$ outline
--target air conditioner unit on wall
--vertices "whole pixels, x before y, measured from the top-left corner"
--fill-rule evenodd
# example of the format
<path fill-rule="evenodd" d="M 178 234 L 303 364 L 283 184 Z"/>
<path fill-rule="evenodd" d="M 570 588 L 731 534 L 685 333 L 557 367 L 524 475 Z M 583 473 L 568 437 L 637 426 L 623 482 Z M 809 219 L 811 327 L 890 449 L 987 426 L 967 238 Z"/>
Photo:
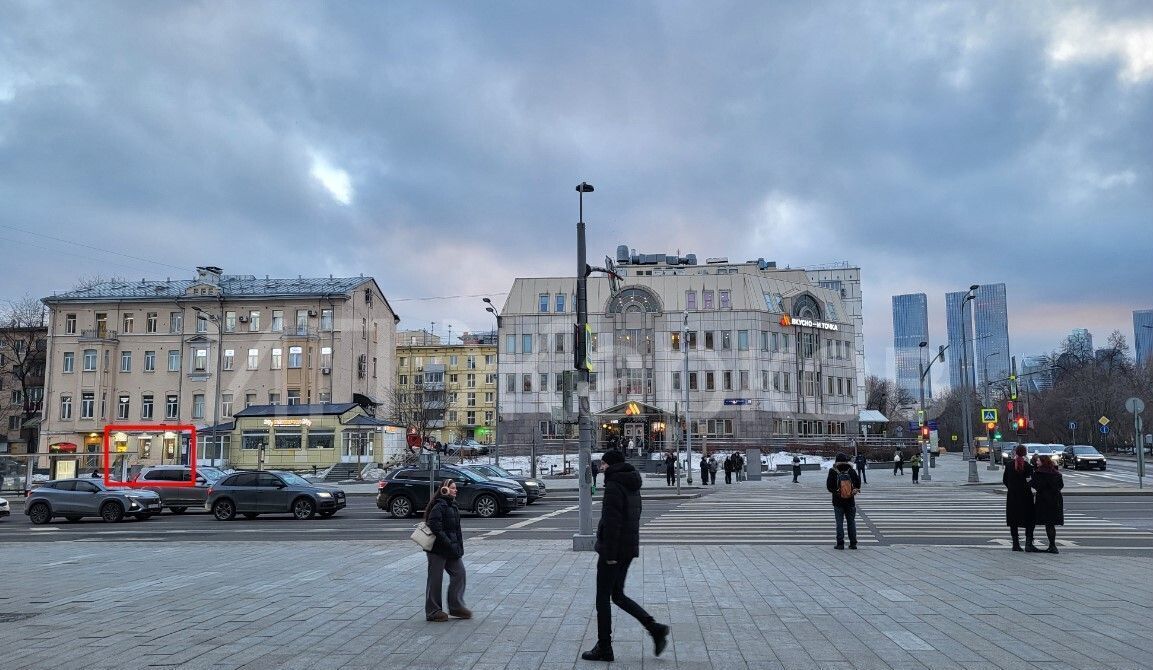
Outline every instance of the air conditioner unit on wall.
<path fill-rule="evenodd" d="M 248 323 L 249 321 L 249 317 L 247 316 L 239 316 L 237 320 L 241 323 Z"/>
<path fill-rule="evenodd" d="M 323 367 L 322 369 L 321 367 L 321 373 L 324 375 L 330 375 L 331 373 L 331 368 L 327 367 Z"/>
<path fill-rule="evenodd" d="M 317 311 L 315 310 L 308 310 L 308 313 L 307 311 L 309 317 L 316 317 L 317 315 Z"/>

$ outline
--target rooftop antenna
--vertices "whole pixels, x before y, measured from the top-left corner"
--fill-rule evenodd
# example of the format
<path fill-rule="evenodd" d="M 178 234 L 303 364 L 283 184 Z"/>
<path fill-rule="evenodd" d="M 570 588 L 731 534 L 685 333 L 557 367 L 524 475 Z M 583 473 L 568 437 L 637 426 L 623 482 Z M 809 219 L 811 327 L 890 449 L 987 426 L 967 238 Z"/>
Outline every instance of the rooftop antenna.
<path fill-rule="evenodd" d="M 452 324 L 447 324 L 448 336 L 448 344 L 451 345 L 452 339 Z"/>

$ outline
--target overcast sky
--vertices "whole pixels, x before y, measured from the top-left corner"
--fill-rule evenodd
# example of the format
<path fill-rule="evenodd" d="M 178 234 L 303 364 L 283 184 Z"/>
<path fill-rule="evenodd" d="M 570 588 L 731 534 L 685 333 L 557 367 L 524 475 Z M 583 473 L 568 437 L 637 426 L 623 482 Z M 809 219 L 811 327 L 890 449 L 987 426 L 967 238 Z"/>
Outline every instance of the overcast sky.
<path fill-rule="evenodd" d="M 848 261 L 862 268 L 869 370 L 893 377 L 890 297 L 897 293 L 927 293 L 933 344 L 945 341 L 944 294 L 977 283 L 1007 283 L 1012 353 L 1026 355 L 1051 351 L 1072 328 L 1088 327 L 1100 341 L 1117 328 L 1132 342 L 1131 311 L 1153 305 L 1153 3 L 1147 2 L 648 2 L 516 3 L 2 2 L 0 13 L 0 299 L 71 289 L 79 277 L 192 278 L 196 265 L 216 265 L 238 275 L 374 275 L 408 328 L 490 329 L 480 296 L 501 302 L 514 277 L 573 274 L 578 182 L 588 180 L 597 190 L 584 200 L 591 260 L 624 243 L 640 251 L 767 259 L 794 266 Z"/>

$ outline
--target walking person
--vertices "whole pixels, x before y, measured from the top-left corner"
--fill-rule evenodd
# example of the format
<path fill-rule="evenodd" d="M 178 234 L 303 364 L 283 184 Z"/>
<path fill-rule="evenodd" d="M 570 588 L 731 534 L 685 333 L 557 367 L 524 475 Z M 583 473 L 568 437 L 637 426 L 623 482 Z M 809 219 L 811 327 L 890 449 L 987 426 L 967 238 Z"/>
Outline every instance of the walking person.
<path fill-rule="evenodd" d="M 903 469 L 904 461 L 903 453 L 899 449 L 894 453 L 893 463 L 894 461 L 893 475 L 896 476 L 899 469 L 902 477 L 904 473 Z"/>
<path fill-rule="evenodd" d="M 733 456 L 735 480 L 739 482 L 743 480 L 744 466 L 744 458 L 738 453 L 734 453 Z"/>
<path fill-rule="evenodd" d="M 919 474 L 922 464 L 922 459 L 919 453 L 913 456 L 910 460 L 910 464 L 912 473 L 912 483 L 919 484 Z"/>
<path fill-rule="evenodd" d="M 700 480 L 702 485 L 708 485 L 709 481 L 710 466 L 707 458 L 703 454 L 700 461 Z"/>
<path fill-rule="evenodd" d="M 432 549 L 426 553 L 428 561 L 425 610 L 427 622 L 445 622 L 451 616 L 463 619 L 470 619 L 473 613 L 463 604 L 466 585 L 466 570 L 462 559 L 464 551 L 459 509 L 456 504 L 457 487 L 453 479 L 446 479 L 441 482 L 435 495 L 426 508 L 424 518 L 436 538 Z M 448 598 L 448 614 L 444 611 L 442 603 L 442 581 L 445 571 L 449 575 Z"/>
<path fill-rule="evenodd" d="M 1035 510 L 1033 493 L 1029 481 L 1033 474 L 1034 467 L 1026 461 L 1027 448 L 1023 445 L 1018 445 L 1014 451 L 1015 456 L 1010 463 L 1005 464 L 1002 481 L 1006 489 L 1006 523 L 1010 529 L 1012 540 L 1012 551 L 1038 552 L 1034 542 Z M 1020 530 L 1023 526 L 1025 530 L 1026 545 L 1023 549 L 1020 543 Z"/>
<path fill-rule="evenodd" d="M 677 459 L 671 451 L 666 453 L 666 456 L 664 460 L 666 475 L 666 486 L 674 486 L 676 482 L 676 471 Z"/>
<path fill-rule="evenodd" d="M 723 466 L 725 477 L 725 484 L 731 484 L 732 482 L 733 465 L 732 454 L 728 454 L 724 459 Z"/>
<path fill-rule="evenodd" d="M 716 481 L 718 466 L 715 455 L 711 455 L 709 459 L 710 485 L 716 485 Z"/>
<path fill-rule="evenodd" d="M 794 455 L 792 461 L 792 467 L 793 483 L 799 483 L 799 477 L 801 473 L 801 460 L 799 456 Z"/>
<path fill-rule="evenodd" d="M 867 483 L 867 476 L 866 472 L 867 468 L 867 459 L 864 454 L 859 452 L 855 458 L 855 462 L 858 475 L 860 477 L 862 484 Z"/>
<path fill-rule="evenodd" d="M 1036 491 L 1035 502 L 1035 521 L 1037 525 L 1044 525 L 1048 542 L 1048 546 L 1045 552 L 1055 554 L 1059 553 L 1056 544 L 1056 526 L 1063 525 L 1063 478 L 1049 454 L 1042 454 L 1030 480 L 1031 487 Z"/>
<path fill-rule="evenodd" d="M 838 550 L 844 550 L 845 528 L 847 524 L 850 550 L 857 550 L 857 538 L 855 518 L 855 499 L 861 485 L 860 479 L 850 463 L 848 455 L 841 453 L 836 456 L 834 464 L 829 471 L 826 484 L 827 490 L 831 493 L 836 522 L 836 544 L 834 548 Z"/>
<path fill-rule="evenodd" d="M 619 452 L 611 451 L 602 455 L 602 465 L 605 475 L 602 515 L 597 528 L 595 548 L 598 555 L 596 585 L 596 608 L 598 628 L 598 641 L 594 647 L 580 656 L 585 660 L 613 662 L 611 604 L 615 604 L 640 622 L 653 638 L 655 655 L 659 657 L 666 647 L 669 627 L 659 623 L 638 604 L 629 598 L 624 592 L 628 569 L 633 559 L 639 556 L 639 533 L 642 504 L 640 492 L 643 483 L 639 473 Z"/>

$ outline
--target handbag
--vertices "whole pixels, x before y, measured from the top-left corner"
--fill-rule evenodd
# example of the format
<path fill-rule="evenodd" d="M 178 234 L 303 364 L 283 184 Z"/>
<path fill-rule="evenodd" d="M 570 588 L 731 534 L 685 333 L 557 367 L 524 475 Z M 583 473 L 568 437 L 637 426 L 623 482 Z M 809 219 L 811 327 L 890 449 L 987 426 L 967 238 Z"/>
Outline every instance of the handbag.
<path fill-rule="evenodd" d="M 422 548 L 426 552 L 431 551 L 434 545 L 436 536 L 426 522 L 420 522 L 415 526 L 410 538 Z"/>

